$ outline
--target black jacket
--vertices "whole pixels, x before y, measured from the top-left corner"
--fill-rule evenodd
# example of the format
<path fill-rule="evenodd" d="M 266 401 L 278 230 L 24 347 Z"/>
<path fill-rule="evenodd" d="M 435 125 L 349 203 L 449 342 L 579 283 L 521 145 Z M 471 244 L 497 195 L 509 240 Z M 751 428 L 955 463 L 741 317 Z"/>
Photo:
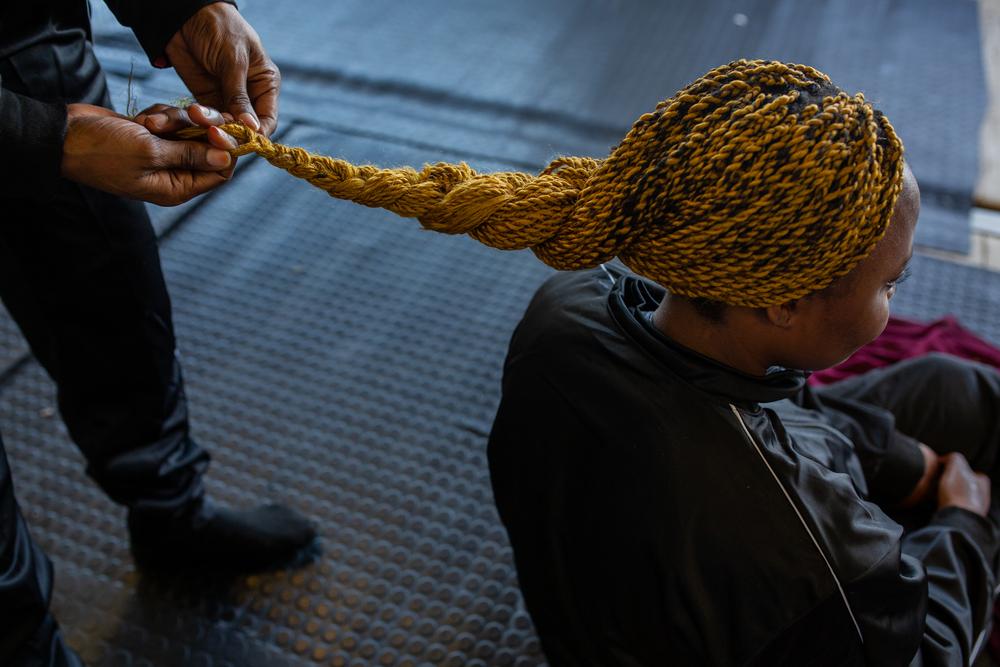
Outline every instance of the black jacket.
<path fill-rule="evenodd" d="M 827 406 L 805 387 L 805 373 L 778 369 L 762 379 L 745 375 L 675 344 L 654 328 L 647 316 L 663 296 L 663 289 L 634 276 L 603 267 L 595 271 L 556 275 L 538 292 L 513 337 L 504 372 L 502 400 L 489 441 L 489 459 L 496 503 L 512 543 L 521 589 L 552 665 L 853 665 L 962 665 L 980 638 L 990 612 L 998 538 L 990 521 L 956 507 L 936 511 L 927 526 L 908 534 L 870 499 L 901 500 L 919 479 L 924 465 L 916 442 L 896 430 L 889 412 L 849 401 Z"/>
<path fill-rule="evenodd" d="M 22 188 L 43 188 L 59 175 L 66 121 L 66 104 L 83 100 L 95 100 L 94 90 L 103 89 L 104 80 L 92 52 L 88 0 L 4 0 L 0 5 L 0 141 L 5 158 L 0 166 L 0 195 L 16 194 Z M 105 0 L 120 22 L 132 29 L 151 61 L 160 66 L 167 65 L 163 57 L 166 44 L 186 20 L 202 7 L 220 0 L 167 0 L 160 2 L 140 0 Z"/>

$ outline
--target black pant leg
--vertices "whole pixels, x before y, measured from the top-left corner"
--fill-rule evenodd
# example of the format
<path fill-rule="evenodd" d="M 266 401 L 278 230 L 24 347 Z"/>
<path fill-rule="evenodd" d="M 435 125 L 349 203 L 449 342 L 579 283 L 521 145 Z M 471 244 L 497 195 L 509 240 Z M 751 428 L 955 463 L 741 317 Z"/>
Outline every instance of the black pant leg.
<path fill-rule="evenodd" d="M 965 455 L 974 469 L 994 474 L 1000 463 L 1000 372 L 993 367 L 944 354 L 929 354 L 819 388 L 817 392 L 821 397 L 828 394 L 861 401 L 882 407 L 893 413 L 898 430 L 921 441 L 940 454 L 956 451 Z"/>
<path fill-rule="evenodd" d="M 959 452 L 965 456 L 973 469 L 988 474 L 992 483 L 990 517 L 1000 527 L 1000 371 L 990 366 L 945 354 L 934 353 L 870 372 L 818 389 L 818 395 L 833 395 L 865 402 L 882 407 L 893 413 L 898 430 L 922 442 L 939 454 Z M 905 512 L 896 518 L 906 525 L 912 525 Z"/>
<path fill-rule="evenodd" d="M 69 667 L 81 665 L 75 655 L 64 643 L 55 622 L 48 611 L 53 573 L 50 561 L 33 541 L 15 500 L 11 475 L 2 441 L 0 441 L 0 665 L 15 667 Z"/>
<path fill-rule="evenodd" d="M 190 437 L 181 370 L 176 358 L 170 303 L 162 274 L 155 235 L 143 205 L 61 179 L 47 192 L 32 192 L 0 200 L 0 295 L 30 344 L 33 352 L 57 384 L 59 409 L 71 435 L 88 460 L 88 472 L 114 500 L 140 511 L 172 513 L 191 506 L 203 493 L 201 478 L 209 457 Z M 18 88 L 17 92 L 52 101 L 81 102 L 111 106 L 104 77 L 88 43 L 82 40 L 68 44 L 41 44 L 0 63 L 4 70 L 4 85 Z"/>
<path fill-rule="evenodd" d="M 201 476 L 209 456 L 189 437 L 186 402 L 179 364 L 176 359 L 169 298 L 164 284 L 154 232 L 142 205 L 64 181 L 43 199 L 35 197 L 0 201 L 1 208 L 14 214 L 0 230 L 0 296 L 25 335 L 34 353 L 57 384 L 59 408 L 71 435 L 87 458 L 88 472 L 114 500 L 140 510 L 172 512 L 187 507 L 202 494 Z"/>

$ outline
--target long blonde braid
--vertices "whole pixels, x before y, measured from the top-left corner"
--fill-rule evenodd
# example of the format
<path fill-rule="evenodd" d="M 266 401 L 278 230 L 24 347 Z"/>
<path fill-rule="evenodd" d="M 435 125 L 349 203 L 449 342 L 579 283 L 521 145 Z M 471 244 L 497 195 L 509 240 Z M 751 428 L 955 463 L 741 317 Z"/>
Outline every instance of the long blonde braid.
<path fill-rule="evenodd" d="M 589 268 L 617 257 L 631 269 L 681 295 L 752 307 L 784 303 L 819 290 L 850 271 L 884 235 L 902 184 L 903 146 L 888 121 L 859 94 L 852 97 L 835 88 L 827 76 L 811 67 L 777 62 L 740 60 L 714 69 L 638 119 L 621 143 L 604 159 L 558 157 L 537 176 L 518 172 L 479 174 L 464 163 L 426 165 L 422 170 L 361 166 L 274 143 L 240 124 L 222 126 L 240 142 L 233 155 L 257 153 L 273 164 L 337 197 L 418 219 L 425 228 L 448 234 L 467 234 L 486 245 L 505 250 L 529 248 L 546 264 L 561 270 Z"/>

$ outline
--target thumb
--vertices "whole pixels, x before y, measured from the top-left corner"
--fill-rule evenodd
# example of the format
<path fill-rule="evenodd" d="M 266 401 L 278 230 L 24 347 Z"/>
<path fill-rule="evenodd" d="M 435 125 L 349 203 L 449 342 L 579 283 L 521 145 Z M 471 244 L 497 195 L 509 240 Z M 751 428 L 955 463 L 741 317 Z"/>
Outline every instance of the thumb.
<path fill-rule="evenodd" d="M 231 166 L 232 158 L 228 152 L 212 147 L 204 142 L 157 140 L 155 167 L 168 170 L 213 171 L 223 170 Z"/>
<path fill-rule="evenodd" d="M 235 118 L 256 131 L 260 131 L 260 124 L 247 91 L 248 64 L 245 58 L 235 58 L 223 73 L 221 78 L 223 97 L 228 110 Z"/>

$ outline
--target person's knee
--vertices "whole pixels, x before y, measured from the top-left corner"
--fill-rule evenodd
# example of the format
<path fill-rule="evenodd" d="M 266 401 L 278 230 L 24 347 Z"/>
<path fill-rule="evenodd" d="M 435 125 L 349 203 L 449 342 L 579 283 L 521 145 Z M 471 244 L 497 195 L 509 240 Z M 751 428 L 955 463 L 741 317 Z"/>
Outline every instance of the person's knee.
<path fill-rule="evenodd" d="M 919 369 L 915 379 L 933 389 L 935 394 L 945 399 L 953 406 L 960 406 L 967 411 L 970 419 L 982 419 L 984 404 L 994 405 L 1000 398 L 1000 371 L 990 366 L 942 352 L 933 352 L 912 361 L 915 369 Z M 927 409 L 933 411 L 934 407 L 928 404 Z"/>
<path fill-rule="evenodd" d="M 943 352 L 931 352 L 915 360 L 925 368 L 930 375 L 946 381 L 951 380 L 977 378 L 983 376 L 1000 376 L 1000 371 L 985 364 Z"/>

